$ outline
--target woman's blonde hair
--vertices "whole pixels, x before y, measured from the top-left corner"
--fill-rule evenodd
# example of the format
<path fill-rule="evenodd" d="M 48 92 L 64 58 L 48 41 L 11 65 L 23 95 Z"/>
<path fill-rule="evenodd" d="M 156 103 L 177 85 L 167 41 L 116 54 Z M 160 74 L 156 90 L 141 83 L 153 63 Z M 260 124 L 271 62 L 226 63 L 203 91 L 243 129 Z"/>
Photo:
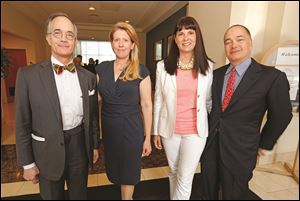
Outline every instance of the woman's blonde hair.
<path fill-rule="evenodd" d="M 117 22 L 113 27 L 109 35 L 110 40 L 111 44 L 113 41 L 113 36 L 116 31 L 121 29 L 122 30 L 126 31 L 126 32 L 129 36 L 131 40 L 131 42 L 135 44 L 133 49 L 131 51 L 129 57 L 129 62 L 127 67 L 126 65 L 126 69 L 124 74 L 118 78 L 124 81 L 135 80 L 140 78 L 139 73 L 139 60 L 138 56 L 139 52 L 138 53 L 139 40 L 137 34 L 135 30 L 130 24 L 123 22 Z"/>

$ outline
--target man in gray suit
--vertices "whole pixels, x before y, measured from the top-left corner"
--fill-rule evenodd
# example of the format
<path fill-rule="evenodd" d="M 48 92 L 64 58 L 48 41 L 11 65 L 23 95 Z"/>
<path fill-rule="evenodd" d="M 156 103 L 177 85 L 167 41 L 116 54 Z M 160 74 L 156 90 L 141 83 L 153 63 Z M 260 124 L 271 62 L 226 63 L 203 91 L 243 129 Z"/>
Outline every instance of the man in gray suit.
<path fill-rule="evenodd" d="M 18 164 L 24 168 L 24 178 L 35 183 L 39 183 L 40 192 L 43 199 L 64 199 L 64 185 L 66 180 L 68 191 L 69 199 L 86 199 L 88 168 L 98 160 L 99 133 L 97 92 L 95 75 L 80 67 L 75 67 L 72 62 L 73 58 L 73 52 L 77 42 L 77 29 L 75 25 L 65 13 L 56 13 L 49 16 L 47 27 L 46 39 L 51 48 L 51 57 L 49 60 L 27 67 L 22 68 L 18 71 L 16 84 L 15 103 L 16 141 Z"/>

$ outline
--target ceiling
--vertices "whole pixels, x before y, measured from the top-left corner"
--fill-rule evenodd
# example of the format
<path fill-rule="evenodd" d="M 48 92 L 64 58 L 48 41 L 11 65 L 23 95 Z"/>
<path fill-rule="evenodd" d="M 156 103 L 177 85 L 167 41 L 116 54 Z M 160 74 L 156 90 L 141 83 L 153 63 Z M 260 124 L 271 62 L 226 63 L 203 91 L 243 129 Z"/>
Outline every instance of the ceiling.
<path fill-rule="evenodd" d="M 80 30 L 80 28 L 94 27 L 95 24 L 103 29 L 103 30 L 110 29 L 112 25 L 119 21 L 129 20 L 131 24 L 135 26 L 136 30 L 140 32 L 146 32 L 150 30 L 188 3 L 185 1 L 72 1 L 4 1 L 7 5 L 12 7 L 26 16 L 39 25 L 43 27 L 50 13 L 61 12 L 67 13 Z M 88 10 L 89 6 L 93 6 L 97 9 L 93 11 Z"/>

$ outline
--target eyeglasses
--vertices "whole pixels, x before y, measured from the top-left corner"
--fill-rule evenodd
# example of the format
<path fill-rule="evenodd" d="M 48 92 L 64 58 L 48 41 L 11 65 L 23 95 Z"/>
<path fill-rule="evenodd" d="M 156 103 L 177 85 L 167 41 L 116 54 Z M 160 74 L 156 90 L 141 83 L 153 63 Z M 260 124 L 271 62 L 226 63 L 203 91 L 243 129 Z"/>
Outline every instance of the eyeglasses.
<path fill-rule="evenodd" d="M 73 40 L 75 39 L 75 35 L 74 33 L 69 31 L 67 32 L 63 32 L 60 30 L 56 30 L 47 34 L 52 34 L 55 38 L 60 39 L 62 38 L 64 33 L 65 33 L 67 41 L 68 40 Z"/>

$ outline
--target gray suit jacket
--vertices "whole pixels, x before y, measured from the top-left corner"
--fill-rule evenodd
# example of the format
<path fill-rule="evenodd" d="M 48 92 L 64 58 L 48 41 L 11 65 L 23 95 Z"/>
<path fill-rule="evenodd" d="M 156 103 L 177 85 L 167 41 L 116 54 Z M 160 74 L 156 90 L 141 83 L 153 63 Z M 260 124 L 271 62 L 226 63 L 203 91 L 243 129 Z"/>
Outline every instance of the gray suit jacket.
<path fill-rule="evenodd" d="M 50 180 L 58 180 L 63 173 L 65 165 L 65 152 L 63 130 L 62 120 L 60 106 L 54 74 L 52 69 L 52 65 L 50 60 L 27 67 L 20 68 L 17 75 L 15 97 L 15 116 L 17 159 L 19 165 L 22 166 L 35 162 L 42 176 Z M 86 151 L 89 159 L 89 164 L 92 165 L 93 155 L 93 149 L 98 148 L 100 131 L 99 132 L 97 89 L 96 76 L 85 69 L 76 67 L 83 98 L 83 116 L 85 140 Z M 32 139 L 32 134 L 46 140 L 42 141 Z"/>

